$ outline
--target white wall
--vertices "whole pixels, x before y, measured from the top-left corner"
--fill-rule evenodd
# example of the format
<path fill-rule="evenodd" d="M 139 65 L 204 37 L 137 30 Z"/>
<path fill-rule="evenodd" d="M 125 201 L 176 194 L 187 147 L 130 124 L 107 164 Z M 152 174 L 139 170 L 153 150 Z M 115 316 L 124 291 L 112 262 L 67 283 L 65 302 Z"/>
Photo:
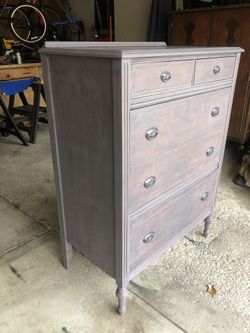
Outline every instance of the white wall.
<path fill-rule="evenodd" d="M 150 12 L 152 0 L 114 0 L 115 10 L 115 35 L 116 41 L 146 41 L 147 37 L 147 31 Z"/>

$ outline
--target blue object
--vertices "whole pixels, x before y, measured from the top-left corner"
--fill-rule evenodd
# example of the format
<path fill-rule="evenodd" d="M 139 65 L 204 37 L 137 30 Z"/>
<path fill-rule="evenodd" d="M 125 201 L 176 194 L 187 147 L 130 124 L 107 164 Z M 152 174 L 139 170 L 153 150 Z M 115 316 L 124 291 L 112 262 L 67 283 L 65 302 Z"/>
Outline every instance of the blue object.
<path fill-rule="evenodd" d="M 40 79 L 36 77 L 32 77 L 32 78 L 23 79 L 6 81 L 0 81 L 0 93 L 4 95 L 13 95 L 17 93 L 21 92 L 25 90 L 29 87 L 30 87 L 32 83 L 33 83 Z"/>

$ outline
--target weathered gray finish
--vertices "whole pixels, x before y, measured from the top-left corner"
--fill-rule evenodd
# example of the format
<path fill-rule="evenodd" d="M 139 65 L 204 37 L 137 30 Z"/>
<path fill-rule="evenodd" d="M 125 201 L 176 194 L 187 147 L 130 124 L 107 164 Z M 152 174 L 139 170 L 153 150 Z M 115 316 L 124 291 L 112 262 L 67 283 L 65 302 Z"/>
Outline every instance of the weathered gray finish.
<path fill-rule="evenodd" d="M 203 236 L 206 238 L 208 235 L 209 228 L 212 222 L 212 215 L 209 215 L 205 220 L 204 230 L 203 232 Z"/>
<path fill-rule="evenodd" d="M 225 58 L 205 59 L 198 60 L 196 63 L 195 72 L 195 83 L 203 83 L 212 81 L 228 79 L 228 78 L 232 78 L 234 71 L 235 57 L 225 57 Z"/>
<path fill-rule="evenodd" d="M 58 159 L 57 168 L 61 170 L 59 183 L 62 190 L 63 208 L 66 227 L 66 239 L 77 249 L 92 260 L 109 274 L 115 277 L 114 224 L 114 187 L 113 157 L 112 94 L 112 62 L 108 59 L 87 59 L 83 62 L 81 58 L 65 57 L 53 57 L 49 60 L 51 83 L 51 89 L 53 100 L 52 121 L 56 134 L 56 147 Z M 105 77 L 105 80 L 100 83 L 100 77 Z M 74 82 L 77 76 L 80 83 Z M 91 98 L 94 94 L 96 98 Z"/>
<path fill-rule="evenodd" d="M 131 224 L 130 235 L 130 271 L 132 271 L 137 265 L 143 263 L 144 258 L 147 258 L 162 246 L 167 247 L 167 243 L 172 237 L 180 232 L 204 212 L 209 212 L 213 204 L 215 191 L 215 184 L 217 176 L 217 172 L 209 176 L 209 177 L 186 190 L 182 194 L 171 199 L 163 206 L 154 210 Z M 143 237 L 150 232 L 154 232 L 155 234 L 151 242 L 146 245 L 143 242 Z M 203 201 L 201 196 L 205 193 L 209 193 L 207 199 Z"/>
<path fill-rule="evenodd" d="M 146 159 L 156 157 L 163 153 L 200 137 L 211 131 L 215 130 L 224 125 L 227 116 L 228 100 L 230 92 L 230 88 L 226 88 L 215 91 L 164 103 L 135 110 L 130 113 L 130 164 L 135 165 L 139 164 Z M 151 141 L 145 140 L 145 132 L 152 127 L 156 127 L 159 131 L 157 137 Z M 211 117 L 212 110 L 216 107 L 219 107 L 219 112 L 217 116 Z"/>
<path fill-rule="evenodd" d="M 116 295 L 118 299 L 118 307 L 117 309 L 119 314 L 121 315 L 125 314 L 126 310 L 126 302 L 127 292 L 127 288 L 122 288 L 118 287 L 116 291 Z"/>
<path fill-rule="evenodd" d="M 201 173 L 214 168 L 219 163 L 223 134 L 223 128 L 219 128 L 219 129 L 176 148 L 165 152 L 156 157 L 150 158 L 135 166 L 130 168 L 129 187 L 130 196 L 129 201 L 129 211 L 131 214 L 145 205 L 158 198 L 160 194 L 164 193 L 179 185 L 183 185 L 193 177 L 197 176 Z M 155 183 L 151 188 L 145 188 L 143 185 L 145 180 L 151 176 L 157 177 Z M 207 156 L 207 152 L 210 147 L 214 147 L 214 151 L 211 156 Z"/>
<path fill-rule="evenodd" d="M 52 42 L 48 41 L 46 42 L 45 43 L 45 47 L 48 48 L 63 48 L 61 49 L 70 48 L 84 48 L 88 47 L 100 49 L 101 46 L 102 50 L 104 48 L 114 49 L 115 48 L 121 49 L 135 48 L 137 49 L 142 48 L 142 49 L 155 47 L 159 48 L 162 47 L 166 48 L 166 43 L 164 42 L 93 42 L 93 41 L 81 43 L 82 42 L 72 42 L 70 41 L 62 43 L 63 42 Z"/>
<path fill-rule="evenodd" d="M 106 43 L 49 43 L 41 50 L 50 122 L 50 131 L 57 192 L 64 265 L 69 266 L 73 246 L 113 277 L 117 283 L 118 312 L 124 315 L 126 308 L 126 289 L 130 279 L 205 218 L 204 236 L 208 233 L 222 161 L 241 49 L 237 48 L 167 48 L 164 44 Z M 217 74 L 212 71 L 217 65 L 221 67 Z"/>
<path fill-rule="evenodd" d="M 169 61 L 153 63 L 142 63 L 132 66 L 132 95 L 144 95 L 148 93 L 156 91 L 158 92 L 162 90 L 185 87 L 191 86 L 194 63 L 191 59 L 186 61 Z M 167 78 L 164 80 L 163 74 L 168 74 Z"/>

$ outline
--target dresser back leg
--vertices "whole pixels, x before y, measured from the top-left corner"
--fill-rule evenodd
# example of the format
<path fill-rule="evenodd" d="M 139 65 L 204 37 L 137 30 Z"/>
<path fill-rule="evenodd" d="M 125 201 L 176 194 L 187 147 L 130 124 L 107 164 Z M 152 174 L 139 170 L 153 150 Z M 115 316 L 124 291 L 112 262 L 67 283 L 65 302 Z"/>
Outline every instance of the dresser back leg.
<path fill-rule="evenodd" d="M 119 285 L 116 291 L 116 295 L 118 299 L 118 309 L 117 307 L 118 312 L 120 315 L 124 315 L 126 311 L 126 302 L 127 292 L 127 288 L 120 288 Z"/>
<path fill-rule="evenodd" d="M 204 230 L 203 232 L 203 236 L 206 238 L 208 235 L 209 228 L 212 222 L 212 215 L 209 215 L 205 220 Z"/>
<path fill-rule="evenodd" d="M 73 251 L 72 246 L 69 242 L 65 240 L 65 241 L 62 242 L 62 252 L 63 260 L 63 264 L 66 269 L 69 269 L 71 264 L 72 260 Z"/>

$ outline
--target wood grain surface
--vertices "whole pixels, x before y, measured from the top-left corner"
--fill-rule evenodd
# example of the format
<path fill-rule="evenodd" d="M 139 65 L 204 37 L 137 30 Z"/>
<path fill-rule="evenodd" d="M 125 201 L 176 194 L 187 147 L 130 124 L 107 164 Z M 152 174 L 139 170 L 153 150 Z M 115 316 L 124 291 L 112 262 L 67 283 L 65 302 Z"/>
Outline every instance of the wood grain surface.
<path fill-rule="evenodd" d="M 1 65 L 0 68 L 0 81 L 21 79 L 33 77 L 38 77 L 42 78 L 42 71 L 41 64 L 39 63 L 34 63 L 30 64 L 20 64 L 14 65 L 16 64 L 6 65 Z"/>
<path fill-rule="evenodd" d="M 195 70 L 195 83 L 200 84 L 198 83 L 203 83 L 217 80 L 221 80 L 225 79 L 232 78 L 234 71 L 235 57 L 224 57 L 226 58 L 208 59 L 201 59 L 196 61 Z M 216 66 L 219 66 L 220 70 L 218 74 L 215 74 L 213 70 L 214 70 Z"/>
<path fill-rule="evenodd" d="M 210 176 L 206 179 L 196 184 L 190 189 L 166 203 L 165 205 L 150 213 L 136 222 L 131 224 L 130 235 L 131 240 L 130 243 L 130 270 L 133 270 L 136 265 L 144 260 L 160 247 L 163 243 L 167 243 L 170 239 L 172 237 L 176 235 L 190 223 L 202 214 L 203 210 L 205 212 L 212 207 L 215 190 L 215 185 L 217 177 L 217 173 Z M 155 235 L 151 242 L 147 243 L 143 242 L 144 237 L 153 231 Z M 200 199 L 205 192 L 209 192 L 207 200 L 203 201 Z"/>
<path fill-rule="evenodd" d="M 184 61 L 173 61 L 171 62 L 166 60 L 159 63 L 147 63 L 137 64 L 132 66 L 132 95 L 141 95 L 146 94 L 151 91 L 158 91 L 168 89 L 182 87 L 186 87 L 191 85 L 193 70 L 194 63 L 192 60 Z M 171 77 L 166 83 L 161 80 L 161 74 L 165 72 L 170 73 Z"/>
<path fill-rule="evenodd" d="M 60 169 L 60 183 L 63 199 L 67 240 L 71 244 L 83 254 L 112 276 L 115 276 L 115 250 L 114 227 L 114 170 L 112 96 L 112 61 L 107 59 L 87 59 L 83 62 L 80 58 L 50 57 L 51 77 L 51 87 L 54 107 L 53 111 L 53 123 L 55 127 L 52 131 L 56 131 L 58 161 Z M 100 81 L 100 77 L 105 77 L 104 81 Z M 55 147 L 51 146 L 55 154 Z"/>
<path fill-rule="evenodd" d="M 190 97 L 164 103 L 131 111 L 129 115 L 130 119 L 130 162 L 131 166 L 139 164 L 145 160 L 155 157 L 167 151 L 177 147 L 220 127 L 223 126 L 228 113 L 228 99 L 230 94 L 231 88 L 200 94 Z M 146 131 L 153 127 L 157 128 L 159 132 L 155 139 L 148 141 L 145 136 Z M 219 114 L 214 116 L 211 114 L 214 108 L 219 108 Z"/>
<path fill-rule="evenodd" d="M 223 128 L 219 128 L 219 129 L 176 148 L 154 158 L 149 159 L 133 167 L 130 167 L 129 188 L 130 193 L 129 204 L 129 212 L 132 213 L 153 201 L 157 200 L 157 197 L 178 185 L 183 184 L 191 178 L 196 177 L 200 174 L 210 169 L 214 168 L 220 159 L 223 134 L 224 134 Z M 144 183 L 147 178 L 152 176 L 156 177 L 156 183 L 150 188 L 145 188 Z M 211 156 L 207 156 L 206 151 L 211 147 L 215 149 Z"/>
<path fill-rule="evenodd" d="M 128 281 L 204 219 L 211 215 L 220 174 L 229 118 L 241 49 L 237 48 L 169 48 L 157 44 L 155 48 L 119 43 L 104 47 L 99 43 L 62 44 L 52 43 L 41 51 L 45 71 L 46 88 L 49 104 L 51 142 L 59 207 L 60 227 L 65 267 L 69 265 L 72 245 L 116 280 L 117 286 L 118 309 L 121 314 L 125 313 Z M 152 140 L 147 140 L 144 133 L 153 127 L 157 128 L 159 134 Z M 160 76 L 163 71 L 171 71 L 171 80 L 163 83 Z M 145 180 L 152 176 L 157 177 L 152 187 L 145 188 Z M 210 73 L 217 64 L 221 69 L 217 80 Z M 213 108 L 219 108 L 219 113 L 212 117 Z"/>

